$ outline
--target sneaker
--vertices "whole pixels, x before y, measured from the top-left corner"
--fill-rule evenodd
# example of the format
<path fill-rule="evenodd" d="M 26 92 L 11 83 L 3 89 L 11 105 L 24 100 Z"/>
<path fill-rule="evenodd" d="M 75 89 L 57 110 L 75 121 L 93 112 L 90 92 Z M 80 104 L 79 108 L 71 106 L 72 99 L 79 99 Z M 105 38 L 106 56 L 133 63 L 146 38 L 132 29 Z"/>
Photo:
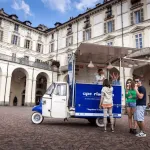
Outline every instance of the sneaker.
<path fill-rule="evenodd" d="M 138 137 L 146 137 L 146 134 L 143 132 L 141 132 L 135 135 Z"/>
<path fill-rule="evenodd" d="M 111 132 L 114 132 L 114 128 L 111 128 Z"/>

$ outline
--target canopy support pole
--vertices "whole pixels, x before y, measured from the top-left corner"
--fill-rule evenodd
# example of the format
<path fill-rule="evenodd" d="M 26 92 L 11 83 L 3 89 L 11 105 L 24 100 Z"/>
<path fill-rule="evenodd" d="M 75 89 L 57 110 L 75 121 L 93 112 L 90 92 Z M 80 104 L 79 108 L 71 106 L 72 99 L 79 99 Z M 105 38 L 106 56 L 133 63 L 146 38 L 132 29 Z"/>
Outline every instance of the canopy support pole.
<path fill-rule="evenodd" d="M 73 82 L 72 85 L 73 86 L 72 89 L 72 107 L 74 107 L 74 103 L 75 101 L 74 97 L 75 93 L 75 64 L 76 66 L 75 61 L 75 54 L 73 52 L 73 67 L 72 65 L 73 69 L 72 67 L 73 71 L 72 79 L 73 77 L 72 82 Z"/>

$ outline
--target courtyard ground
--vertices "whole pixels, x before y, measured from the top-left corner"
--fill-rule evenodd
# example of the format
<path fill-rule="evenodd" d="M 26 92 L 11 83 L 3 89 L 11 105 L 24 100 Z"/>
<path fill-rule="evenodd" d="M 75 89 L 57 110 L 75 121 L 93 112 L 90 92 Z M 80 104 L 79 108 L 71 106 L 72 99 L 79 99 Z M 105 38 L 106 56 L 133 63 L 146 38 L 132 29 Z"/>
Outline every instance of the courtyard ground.
<path fill-rule="evenodd" d="M 64 122 L 63 120 L 49 119 L 45 119 L 41 125 L 35 125 L 31 123 L 31 108 L 24 107 L 0 107 L 0 150 L 136 150 L 150 150 L 150 117 L 146 117 L 146 126 L 147 138 L 139 138 L 132 135 L 128 133 L 127 122 L 127 116 L 123 116 L 122 119 L 118 119 L 115 131 L 115 133 L 111 133 L 109 130 L 107 133 L 104 133 L 102 128 L 95 127 L 90 125 L 87 120 L 81 119 L 69 119 L 69 122 Z"/>

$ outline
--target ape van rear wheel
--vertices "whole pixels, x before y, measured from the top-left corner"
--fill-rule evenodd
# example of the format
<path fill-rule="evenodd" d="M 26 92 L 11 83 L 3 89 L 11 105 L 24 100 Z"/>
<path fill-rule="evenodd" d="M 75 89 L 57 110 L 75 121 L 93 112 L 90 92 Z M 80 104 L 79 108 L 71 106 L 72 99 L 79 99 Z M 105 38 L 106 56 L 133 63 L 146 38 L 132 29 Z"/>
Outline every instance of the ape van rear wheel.
<path fill-rule="evenodd" d="M 103 118 L 97 118 L 96 121 L 96 125 L 99 127 L 104 127 Z"/>

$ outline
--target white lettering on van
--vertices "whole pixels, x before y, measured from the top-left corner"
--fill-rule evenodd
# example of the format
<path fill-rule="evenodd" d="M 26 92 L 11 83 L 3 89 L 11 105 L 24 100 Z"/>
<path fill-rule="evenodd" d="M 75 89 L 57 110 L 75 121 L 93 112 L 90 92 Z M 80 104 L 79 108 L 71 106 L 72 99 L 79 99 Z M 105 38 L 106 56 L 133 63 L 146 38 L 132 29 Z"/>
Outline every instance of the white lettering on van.
<path fill-rule="evenodd" d="M 92 94 L 93 93 L 84 92 L 83 95 L 86 96 L 91 96 Z"/>
<path fill-rule="evenodd" d="M 96 92 L 95 94 L 94 92 L 94 96 L 101 96 L 101 93 Z"/>

